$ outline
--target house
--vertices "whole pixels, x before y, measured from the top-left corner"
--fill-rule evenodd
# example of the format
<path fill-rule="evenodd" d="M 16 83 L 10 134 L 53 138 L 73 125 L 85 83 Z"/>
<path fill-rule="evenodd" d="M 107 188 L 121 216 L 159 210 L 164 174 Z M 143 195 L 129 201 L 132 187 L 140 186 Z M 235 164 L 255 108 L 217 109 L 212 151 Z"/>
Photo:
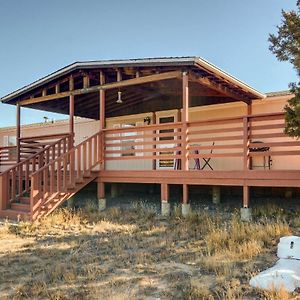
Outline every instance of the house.
<path fill-rule="evenodd" d="M 221 185 L 244 187 L 241 212 L 244 219 L 250 218 L 249 188 L 258 186 L 279 187 L 300 187 L 300 142 L 285 135 L 283 106 L 293 95 L 286 93 L 263 94 L 199 57 L 164 58 L 79 62 L 69 65 L 2 98 L 1 102 L 16 106 L 17 118 L 15 138 L 16 146 L 3 146 L 0 153 L 2 172 L 0 176 L 0 217 L 35 220 L 48 214 L 92 181 L 97 181 L 99 208 L 105 209 L 105 184 L 110 183 L 155 183 L 161 186 L 162 214 L 169 214 L 169 188 L 172 183 L 182 185 L 182 213 L 187 214 L 189 210 L 189 185 L 211 185 L 215 195 L 218 199 Z M 68 122 L 64 122 L 61 131 L 50 131 L 45 124 L 31 134 L 26 133 L 26 128 L 20 128 L 21 107 L 26 107 L 70 115 Z M 80 131 L 86 119 L 90 119 L 91 130 Z M 75 123 L 76 117 L 85 118 Z"/>

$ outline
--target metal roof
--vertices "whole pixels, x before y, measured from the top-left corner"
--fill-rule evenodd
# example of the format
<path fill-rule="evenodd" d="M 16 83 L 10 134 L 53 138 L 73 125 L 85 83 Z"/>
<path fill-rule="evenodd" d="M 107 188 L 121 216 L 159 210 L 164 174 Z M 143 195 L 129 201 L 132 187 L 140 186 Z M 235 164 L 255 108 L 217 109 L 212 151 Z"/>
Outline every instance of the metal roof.
<path fill-rule="evenodd" d="M 49 82 L 59 77 L 69 73 L 77 69 L 106 68 L 123 67 L 127 67 L 168 66 L 197 66 L 213 73 L 227 80 L 246 91 L 250 93 L 257 98 L 264 98 L 267 96 L 253 88 L 204 59 L 196 56 L 189 56 L 185 57 L 171 57 L 149 58 L 118 60 L 109 60 L 89 61 L 75 62 L 52 73 L 5 96 L 0 99 L 2 102 L 6 102 L 20 95 Z"/>

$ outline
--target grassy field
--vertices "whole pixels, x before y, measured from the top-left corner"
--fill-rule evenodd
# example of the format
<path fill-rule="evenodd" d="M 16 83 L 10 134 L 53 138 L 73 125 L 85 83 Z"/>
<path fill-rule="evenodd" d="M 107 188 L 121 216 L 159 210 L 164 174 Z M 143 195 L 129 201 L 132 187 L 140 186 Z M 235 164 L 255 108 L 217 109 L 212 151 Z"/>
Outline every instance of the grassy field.
<path fill-rule="evenodd" d="M 252 289 L 248 284 L 250 278 L 276 261 L 276 250 L 279 237 L 293 233 L 297 235 L 300 224 L 299 210 L 288 214 L 275 205 L 261 206 L 254 211 L 255 220 L 252 224 L 240 222 L 238 213 L 226 214 L 204 212 L 192 213 L 185 219 L 180 217 L 179 208 L 175 208 L 171 217 L 167 219 L 158 216 L 153 208 L 146 204 L 136 204 L 130 209 L 111 208 L 99 214 L 92 203 L 88 203 L 84 209 L 77 211 L 61 209 L 39 223 L 20 223 L 18 226 L 6 223 L 0 227 L 0 299 L 7 299 L 297 299 L 300 293 L 289 294 L 283 290 L 279 292 L 265 292 Z"/>

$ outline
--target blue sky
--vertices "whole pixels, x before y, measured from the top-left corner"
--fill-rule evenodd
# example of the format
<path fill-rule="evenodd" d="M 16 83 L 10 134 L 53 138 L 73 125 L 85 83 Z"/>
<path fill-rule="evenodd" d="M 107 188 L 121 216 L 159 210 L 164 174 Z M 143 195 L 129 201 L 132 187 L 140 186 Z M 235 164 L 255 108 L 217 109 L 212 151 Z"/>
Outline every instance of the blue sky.
<path fill-rule="evenodd" d="M 149 1 L 135 0 L 112 0 L 108 1 L 98 0 L 25 0 L 0 0 L 0 96 L 3 96 L 33 81 L 75 61 L 110 59 L 196 55 L 204 58 L 262 92 L 286 90 L 289 82 L 296 80 L 296 73 L 288 63 L 278 62 L 274 56 L 268 49 L 268 34 L 276 31 L 276 25 L 280 25 L 281 9 L 289 10 L 294 9 L 296 0 L 254 0 L 250 1 L 232 0 L 153 0 Z M 0 104 L 0 127 L 15 125 L 15 108 L 12 106 Z M 27 109 L 22 110 L 22 123 L 41 122 L 44 116 L 57 118 L 61 116 Z"/>

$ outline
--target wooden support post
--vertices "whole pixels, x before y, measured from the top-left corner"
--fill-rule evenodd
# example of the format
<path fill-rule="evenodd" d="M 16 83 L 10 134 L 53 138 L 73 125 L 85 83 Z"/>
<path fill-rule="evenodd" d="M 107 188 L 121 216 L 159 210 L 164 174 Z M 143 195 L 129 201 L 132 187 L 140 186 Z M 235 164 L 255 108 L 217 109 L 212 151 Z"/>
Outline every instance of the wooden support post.
<path fill-rule="evenodd" d="M 21 154 L 20 140 L 21 136 L 21 107 L 18 101 L 17 105 L 16 118 L 16 134 L 17 152 L 17 162 L 20 162 Z"/>
<path fill-rule="evenodd" d="M 100 165 L 102 170 L 106 169 L 105 168 L 105 138 L 104 134 L 103 129 L 105 129 L 106 124 L 105 123 L 105 90 L 100 90 L 99 93 L 99 110 L 100 130 L 100 138 L 101 142 L 100 143 L 101 147 L 99 151 L 100 151 Z M 105 75 L 103 71 L 101 70 L 99 75 L 100 81 L 100 85 L 106 84 L 105 83 Z"/>
<path fill-rule="evenodd" d="M 105 210 L 106 209 L 106 205 L 105 190 L 105 184 L 102 182 L 98 181 L 97 184 L 97 190 L 98 206 L 98 210 L 101 211 Z"/>
<path fill-rule="evenodd" d="M 9 198 L 8 193 L 9 195 L 8 184 L 8 173 L 5 173 L 0 176 L 0 210 L 4 210 L 8 208 L 9 204 Z"/>
<path fill-rule="evenodd" d="M 251 119 L 249 116 L 248 121 L 248 140 L 250 144 L 251 140 L 251 134 L 252 134 L 251 130 L 252 122 L 251 124 Z M 250 103 L 247 103 L 247 115 L 250 116 L 252 115 L 252 102 L 248 102 Z M 252 170 L 252 159 L 253 158 L 249 157 L 248 165 L 248 169 Z"/>
<path fill-rule="evenodd" d="M 182 216 L 185 217 L 190 213 L 190 205 L 188 200 L 189 200 L 188 186 L 187 184 L 183 184 L 183 191 L 182 208 Z"/>
<path fill-rule="evenodd" d="M 170 215 L 170 211 L 169 194 L 169 185 L 165 183 L 162 183 L 161 186 L 161 212 L 162 216 L 168 216 Z"/>
<path fill-rule="evenodd" d="M 188 74 L 187 72 L 183 72 L 182 79 L 182 121 L 183 125 L 182 130 L 182 170 L 189 170 L 188 149 L 188 132 L 189 112 L 189 89 L 188 78 Z"/>
<path fill-rule="evenodd" d="M 249 142 L 250 144 L 249 135 L 249 119 L 246 115 L 243 119 L 243 159 L 244 171 L 248 171 L 250 167 L 249 152 Z"/>
<path fill-rule="evenodd" d="M 213 204 L 220 204 L 220 197 L 221 193 L 220 193 L 221 191 L 220 186 L 212 186 L 212 200 Z"/>
<path fill-rule="evenodd" d="M 183 201 L 181 201 L 185 204 L 189 203 L 188 202 L 189 195 L 188 190 L 188 186 L 187 184 L 183 184 Z"/>
<path fill-rule="evenodd" d="M 161 201 L 163 201 L 168 202 L 169 200 L 169 185 L 164 183 L 162 183 L 161 186 Z"/>
<path fill-rule="evenodd" d="M 69 98 L 69 132 L 71 136 L 70 147 L 71 148 L 73 148 L 74 142 L 74 95 L 70 95 Z"/>
<path fill-rule="evenodd" d="M 245 185 L 243 187 L 243 208 L 248 208 L 249 206 L 249 186 Z"/>
<path fill-rule="evenodd" d="M 73 148 L 74 144 L 74 95 L 72 94 L 70 94 L 69 99 L 69 132 L 71 136 L 71 141 L 70 148 Z M 70 91 L 74 90 L 74 79 L 72 75 L 69 80 L 69 87 Z"/>
<path fill-rule="evenodd" d="M 241 209 L 241 219 L 242 221 L 246 221 L 248 222 L 252 220 L 252 212 L 250 207 L 249 209 L 249 194 L 250 196 L 249 186 L 248 186 L 245 184 L 244 183 L 243 190 L 243 206 Z"/>

